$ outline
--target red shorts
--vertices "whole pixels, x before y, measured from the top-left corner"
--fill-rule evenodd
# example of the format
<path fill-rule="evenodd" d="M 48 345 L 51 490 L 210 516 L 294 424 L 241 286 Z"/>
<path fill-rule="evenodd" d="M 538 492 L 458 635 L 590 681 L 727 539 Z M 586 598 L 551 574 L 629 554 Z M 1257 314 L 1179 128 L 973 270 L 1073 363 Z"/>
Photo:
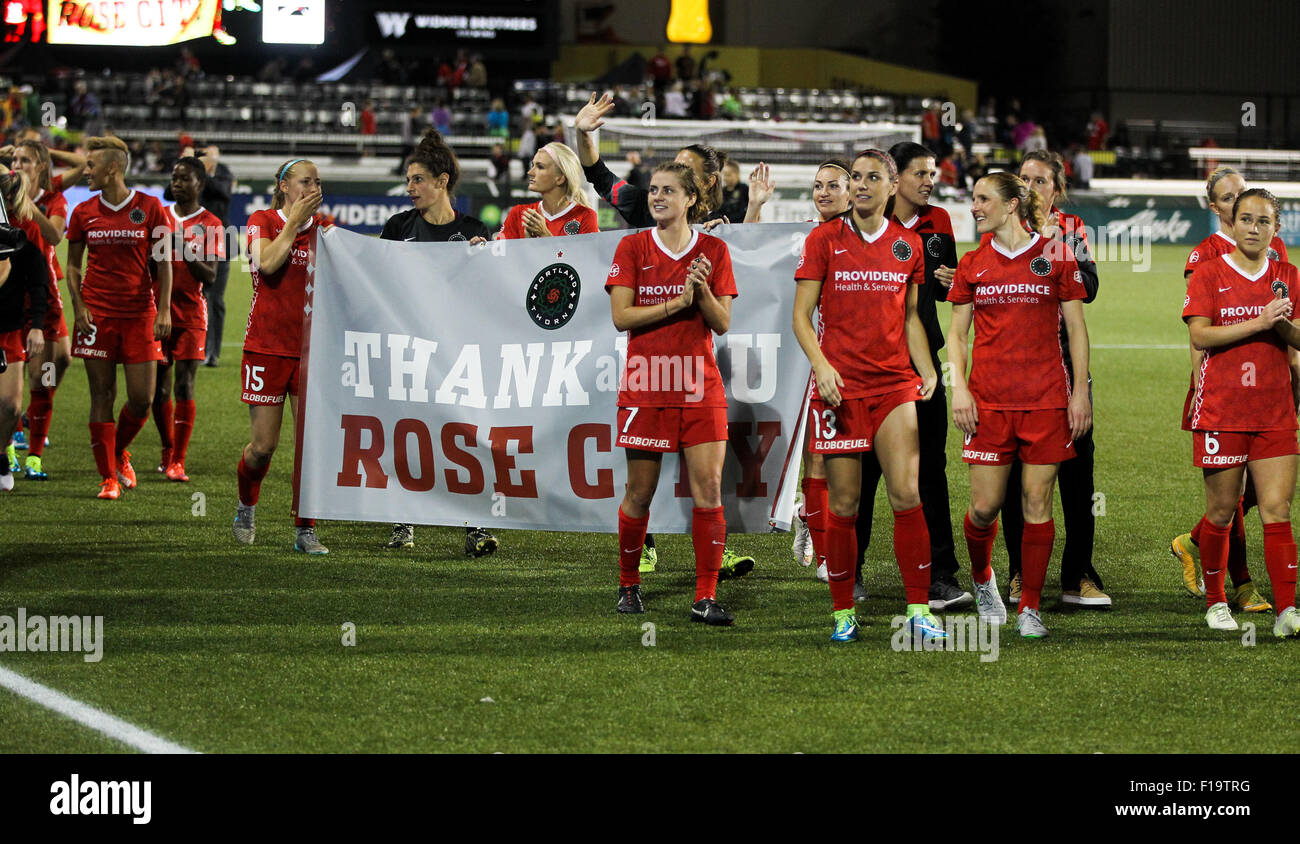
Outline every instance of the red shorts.
<path fill-rule="evenodd" d="M 287 395 L 298 395 L 300 358 L 271 355 L 245 350 L 242 359 L 242 391 L 241 398 L 244 403 L 257 406 L 283 404 Z"/>
<path fill-rule="evenodd" d="M 206 328 L 173 327 L 170 336 L 162 342 L 163 358 L 165 365 L 171 365 L 174 361 L 191 360 L 202 360 L 206 357 L 205 352 Z"/>
<path fill-rule="evenodd" d="M 689 446 L 728 440 L 727 411 L 726 407 L 620 407 L 617 414 L 618 434 L 616 446 L 639 450 L 672 453 Z"/>
<path fill-rule="evenodd" d="M 903 388 L 873 396 L 842 400 L 839 406 L 832 408 L 822 399 L 810 399 L 808 426 L 812 434 L 808 451 L 824 454 L 872 452 L 877 429 L 894 409 L 903 404 L 918 401 L 920 397 L 920 381 Z"/>
<path fill-rule="evenodd" d="M 974 465 L 1008 465 L 1018 458 L 1025 464 L 1036 465 L 1058 464 L 1076 456 L 1066 408 L 1025 410 L 979 410 L 976 435 L 966 435 L 962 453 L 963 462 Z"/>
<path fill-rule="evenodd" d="M 96 317 L 92 316 L 94 322 L 91 332 L 77 335 L 74 339 L 72 353 L 75 357 L 106 360 L 122 364 L 132 364 L 162 360 L 161 342 L 154 339 L 154 315 L 125 318 L 111 317 Z"/>
<path fill-rule="evenodd" d="M 1195 430 L 1193 436 L 1194 465 L 1199 468 L 1214 469 L 1246 464 L 1258 460 L 1299 454 L 1296 431 L 1214 432 Z"/>
<path fill-rule="evenodd" d="M 47 302 L 47 309 L 42 327 L 45 343 L 52 343 L 69 335 L 61 303 L 50 298 Z"/>
<path fill-rule="evenodd" d="M 26 361 L 26 338 L 29 330 L 16 329 L 11 331 L 0 333 L 0 351 L 4 352 L 7 363 L 12 364 Z"/>

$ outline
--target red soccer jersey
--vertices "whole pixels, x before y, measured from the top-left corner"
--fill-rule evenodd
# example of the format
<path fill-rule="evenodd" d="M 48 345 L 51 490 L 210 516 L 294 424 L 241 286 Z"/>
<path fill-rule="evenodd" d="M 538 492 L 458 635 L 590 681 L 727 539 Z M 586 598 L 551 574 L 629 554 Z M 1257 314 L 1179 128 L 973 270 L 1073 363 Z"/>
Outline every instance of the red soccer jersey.
<path fill-rule="evenodd" d="M 920 238 L 892 219 L 873 235 L 859 235 L 845 217 L 814 228 L 804 242 L 803 253 L 795 272 L 795 278 L 822 282 L 819 305 L 822 328 L 819 345 L 827 359 L 844 381 L 840 396 L 849 400 L 895 391 L 915 381 L 904 329 L 909 284 L 918 285 L 924 283 L 924 262 Z M 821 398 L 814 387 L 814 397 Z"/>
<path fill-rule="evenodd" d="M 535 209 L 545 218 L 548 230 L 555 236 L 575 235 L 599 231 L 596 212 L 592 209 L 572 202 L 555 216 L 547 215 L 540 200 L 536 203 L 517 205 L 511 208 L 503 224 L 500 235 L 501 239 L 521 239 L 527 237 L 523 223 L 523 213 L 529 209 Z"/>
<path fill-rule="evenodd" d="M 68 214 L 66 198 L 60 192 L 48 192 L 41 190 L 34 201 L 38 208 L 47 218 L 62 217 L 66 228 Z M 50 266 L 52 275 L 55 280 L 62 279 L 64 275 L 61 265 L 58 260 L 56 247 L 45 243 L 47 261 Z"/>
<path fill-rule="evenodd" d="M 172 327 L 207 329 L 207 304 L 201 283 L 193 277 L 183 256 L 174 251 L 172 260 L 173 280 L 171 304 Z M 176 229 L 181 231 L 185 250 L 196 249 L 199 261 L 224 260 L 224 246 L 223 227 L 215 215 L 201 207 L 187 217 L 177 217 L 175 206 L 169 206 L 168 210 L 175 221 Z"/>
<path fill-rule="evenodd" d="M 698 307 L 691 307 L 647 328 L 629 330 L 627 364 L 620 383 L 618 402 L 620 407 L 726 407 L 726 395 L 714 354 L 713 335 Z M 739 296 L 726 243 L 708 234 L 695 232 L 682 252 L 673 254 L 662 244 L 656 228 L 625 236 L 618 245 L 605 287 L 623 286 L 635 291 L 634 306 L 660 306 L 681 294 L 691 262 L 701 254 L 713 264 L 708 283 L 715 296 Z"/>
<path fill-rule="evenodd" d="M 61 311 L 63 306 L 57 280 L 53 273 L 56 263 L 52 258 L 54 248 L 48 245 L 35 221 L 31 219 L 16 221 L 17 225 L 24 233 L 29 241 L 40 250 L 50 268 L 49 284 L 47 288 L 47 313 L 57 309 Z"/>
<path fill-rule="evenodd" d="M 164 211 L 157 197 L 132 190 L 119 206 L 109 205 L 100 193 L 79 204 L 69 218 L 67 238 L 70 242 L 84 242 L 88 259 L 80 294 L 94 315 L 112 317 L 136 317 L 156 314 L 154 284 L 149 265 L 154 242 L 171 231 L 171 217 Z"/>
<path fill-rule="evenodd" d="M 63 173 L 51 175 L 51 189 L 53 193 L 61 193 L 66 189 L 64 184 Z"/>
<path fill-rule="evenodd" d="M 1297 422 L 1292 397 L 1287 345 L 1270 329 L 1229 345 L 1205 350 L 1200 371 L 1200 383 L 1193 400 L 1191 426 L 1193 430 L 1216 431 L 1297 430 Z M 1270 259 L 1255 277 L 1249 276 L 1226 255 L 1200 265 L 1189 280 L 1183 313 L 1184 320 L 1197 316 L 1209 318 L 1214 326 L 1238 324 L 1255 318 L 1269 301 L 1277 297 L 1274 286 L 1282 284 L 1294 307 L 1300 305 L 1300 273 L 1293 265 Z"/>
<path fill-rule="evenodd" d="M 1235 240 L 1221 231 L 1217 231 L 1200 243 L 1189 255 L 1185 268 L 1185 275 L 1194 272 L 1200 264 L 1212 262 L 1212 259 L 1233 252 L 1237 246 Z M 1270 243 L 1270 248 L 1267 254 L 1268 259 L 1289 263 L 1289 259 L 1285 245 L 1280 236 L 1275 236 Z"/>
<path fill-rule="evenodd" d="M 947 300 L 955 305 L 973 304 L 975 337 L 969 386 L 979 409 L 1014 410 L 1067 408 L 1071 387 L 1059 335 L 1062 320 L 1060 302 L 1085 299 L 1086 295 L 1072 251 L 1057 242 L 1051 250 L 1045 249 L 1052 242 L 1035 233 L 1028 244 L 1011 254 L 994 239 L 965 255 L 958 265 Z"/>
<path fill-rule="evenodd" d="M 305 302 L 306 271 L 315 227 L 319 221 L 314 217 L 297 234 L 285 263 L 275 273 L 263 274 L 255 267 L 251 270 L 253 293 L 244 344 L 245 351 L 296 358 L 300 356 Z M 281 210 L 260 210 L 250 216 L 247 225 L 250 254 L 253 243 L 260 239 L 275 241 L 288 222 Z"/>

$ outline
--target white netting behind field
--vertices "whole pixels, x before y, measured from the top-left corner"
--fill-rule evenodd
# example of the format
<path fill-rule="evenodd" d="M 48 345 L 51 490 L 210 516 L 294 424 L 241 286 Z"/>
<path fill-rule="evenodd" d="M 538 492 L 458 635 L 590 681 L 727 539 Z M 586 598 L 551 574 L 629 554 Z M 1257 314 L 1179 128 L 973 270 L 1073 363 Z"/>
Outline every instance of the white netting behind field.
<path fill-rule="evenodd" d="M 700 121 L 618 118 L 608 120 L 597 136 L 601 156 L 611 162 L 623 160 L 628 152 L 649 150 L 656 160 L 671 160 L 682 146 L 697 143 L 715 147 L 741 163 L 751 165 L 761 161 L 771 164 L 795 164 L 814 165 L 830 157 L 850 157 L 853 152 L 870 146 L 886 150 L 896 142 L 920 140 L 920 125 L 887 123 L 851 124 L 776 122 L 768 121 Z"/>

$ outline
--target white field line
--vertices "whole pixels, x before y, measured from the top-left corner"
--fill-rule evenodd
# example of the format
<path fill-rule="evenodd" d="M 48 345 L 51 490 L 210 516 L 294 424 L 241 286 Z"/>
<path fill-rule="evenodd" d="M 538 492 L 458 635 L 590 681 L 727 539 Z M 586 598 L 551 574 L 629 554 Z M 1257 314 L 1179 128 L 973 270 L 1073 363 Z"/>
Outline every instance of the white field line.
<path fill-rule="evenodd" d="M 164 754 L 192 754 L 198 752 L 169 741 L 38 683 L 0 666 L 0 686 L 16 694 L 107 736 L 145 753 Z"/>

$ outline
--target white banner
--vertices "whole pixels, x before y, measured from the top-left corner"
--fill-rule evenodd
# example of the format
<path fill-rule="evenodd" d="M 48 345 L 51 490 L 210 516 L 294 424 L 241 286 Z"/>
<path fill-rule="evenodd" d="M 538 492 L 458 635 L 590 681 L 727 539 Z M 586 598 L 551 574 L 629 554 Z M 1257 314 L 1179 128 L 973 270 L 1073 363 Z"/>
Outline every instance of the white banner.
<path fill-rule="evenodd" d="M 604 286 L 615 249 L 625 230 L 561 238 L 497 241 L 490 244 L 392 242 L 333 228 L 317 237 L 304 336 L 304 384 L 298 438 L 299 514 L 315 518 L 571 531 L 614 532 L 627 474 L 623 450 L 613 447 L 618 384 L 626 353 L 626 335 L 615 331 Z M 801 415 L 810 368 L 791 331 L 794 268 L 810 224 L 725 225 L 714 231 L 729 244 L 738 288 L 729 332 L 716 340 L 717 359 L 727 389 L 730 439 L 721 488 L 730 533 L 789 529 L 799 472 Z M 679 456 L 666 454 L 649 524 L 653 532 L 684 532 L 690 527 L 692 503 Z"/>

